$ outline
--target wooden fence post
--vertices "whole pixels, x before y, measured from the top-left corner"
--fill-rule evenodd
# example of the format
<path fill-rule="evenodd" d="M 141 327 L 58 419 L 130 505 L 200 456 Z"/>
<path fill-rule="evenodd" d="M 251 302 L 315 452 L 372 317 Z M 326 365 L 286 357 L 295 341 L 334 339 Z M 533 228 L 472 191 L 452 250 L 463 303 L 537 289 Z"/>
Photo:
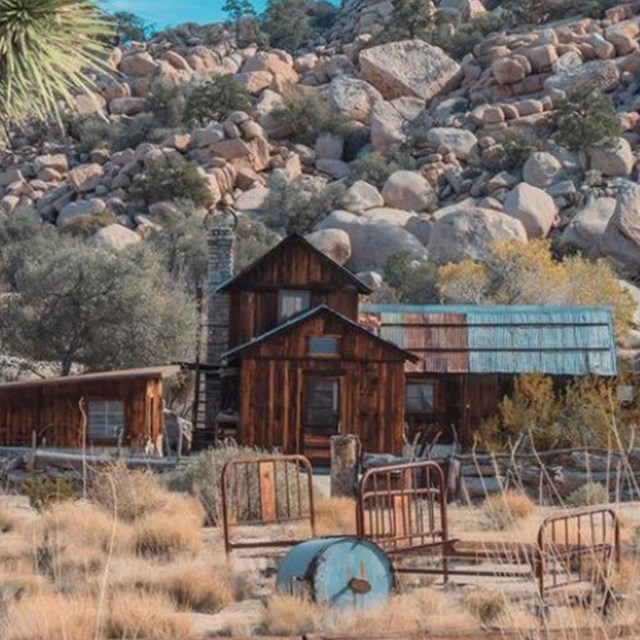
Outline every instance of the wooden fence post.
<path fill-rule="evenodd" d="M 360 444 L 359 439 L 354 435 L 337 435 L 330 438 L 331 454 L 331 467 L 330 492 L 332 497 L 345 496 L 355 498 L 359 462 Z"/>

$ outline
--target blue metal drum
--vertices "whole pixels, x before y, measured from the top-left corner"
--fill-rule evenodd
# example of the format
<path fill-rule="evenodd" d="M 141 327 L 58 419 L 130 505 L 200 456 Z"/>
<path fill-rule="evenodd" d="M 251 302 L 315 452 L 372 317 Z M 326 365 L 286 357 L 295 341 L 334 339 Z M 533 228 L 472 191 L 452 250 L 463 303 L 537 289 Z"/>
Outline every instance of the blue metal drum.
<path fill-rule="evenodd" d="M 383 603 L 389 596 L 394 582 L 392 564 L 384 552 L 374 543 L 353 537 L 333 537 L 306 541 L 293 547 L 284 559 L 278 570 L 276 587 L 279 592 L 311 598 L 314 602 L 325 603 L 343 609 L 352 608 L 364 610 Z"/>

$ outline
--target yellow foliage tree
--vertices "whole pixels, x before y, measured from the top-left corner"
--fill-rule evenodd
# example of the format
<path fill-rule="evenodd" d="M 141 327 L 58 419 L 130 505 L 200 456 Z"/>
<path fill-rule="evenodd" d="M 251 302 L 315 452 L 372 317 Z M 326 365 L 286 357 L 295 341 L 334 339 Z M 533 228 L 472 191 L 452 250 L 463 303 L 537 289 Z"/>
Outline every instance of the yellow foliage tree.
<path fill-rule="evenodd" d="M 560 261 L 554 260 L 548 240 L 525 242 L 496 242 L 490 247 L 489 256 L 484 264 L 469 260 L 456 264 L 448 264 L 438 268 L 437 281 L 438 292 L 443 302 L 479 304 L 577 304 L 594 305 L 609 304 L 614 311 L 617 338 L 623 337 L 628 329 L 636 305 L 629 295 L 620 288 L 614 268 L 604 260 L 591 261 L 581 256 L 569 256 Z"/>

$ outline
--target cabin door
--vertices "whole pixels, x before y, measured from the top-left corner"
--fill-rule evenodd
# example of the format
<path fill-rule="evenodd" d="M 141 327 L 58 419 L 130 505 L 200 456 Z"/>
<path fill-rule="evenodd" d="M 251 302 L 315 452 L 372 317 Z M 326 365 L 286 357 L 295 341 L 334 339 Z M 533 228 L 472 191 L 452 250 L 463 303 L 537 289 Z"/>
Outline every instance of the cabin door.
<path fill-rule="evenodd" d="M 341 405 L 343 400 L 341 390 L 341 377 L 332 375 L 325 375 L 306 373 L 303 378 L 301 424 L 301 449 L 303 454 L 308 457 L 316 464 L 330 464 L 330 436 L 340 434 Z"/>

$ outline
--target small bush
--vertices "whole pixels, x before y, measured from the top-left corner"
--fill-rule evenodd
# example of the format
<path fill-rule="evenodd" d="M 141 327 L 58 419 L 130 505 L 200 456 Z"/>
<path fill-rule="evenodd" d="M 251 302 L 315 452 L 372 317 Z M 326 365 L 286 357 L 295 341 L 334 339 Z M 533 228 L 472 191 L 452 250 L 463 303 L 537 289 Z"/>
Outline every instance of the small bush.
<path fill-rule="evenodd" d="M 230 76 L 224 76 L 219 78 L 205 82 L 195 87 L 188 96 L 186 100 L 183 119 L 186 125 L 204 127 L 212 121 L 222 121 L 231 113 L 235 111 L 251 112 L 253 105 L 250 95 Z"/>
<path fill-rule="evenodd" d="M 228 604 L 234 601 L 234 588 L 230 581 L 221 579 L 219 568 L 214 571 L 206 571 L 200 568 L 180 566 L 161 580 L 160 587 L 177 605 L 181 609 L 205 613 L 215 613 Z"/>
<path fill-rule="evenodd" d="M 289 138 L 295 142 L 309 146 L 313 146 L 320 133 L 326 132 L 344 136 L 348 130 L 349 120 L 345 117 L 332 111 L 323 99 L 316 96 L 306 96 L 301 98 L 292 98 L 285 100 L 284 106 L 274 109 L 270 114 L 279 126 L 286 128 L 289 132 Z"/>
<path fill-rule="evenodd" d="M 154 164 L 135 186 L 134 193 L 142 198 L 149 204 L 162 201 L 190 201 L 196 206 L 210 206 L 213 201 L 212 195 L 208 188 L 206 180 L 199 172 L 198 165 L 187 161 L 182 156 L 176 155 Z"/>
<path fill-rule="evenodd" d="M 131 148 L 134 149 L 144 142 L 148 140 L 153 131 L 157 128 L 158 124 L 152 114 L 142 114 L 128 120 L 123 121 L 112 127 L 110 134 L 110 142 L 111 146 L 114 151 L 120 151 Z"/>
<path fill-rule="evenodd" d="M 393 145 L 389 150 L 384 153 L 378 151 L 374 151 L 365 155 L 352 163 L 351 166 L 352 172 L 351 176 L 353 181 L 363 180 L 380 188 L 382 187 L 390 175 L 399 170 L 413 170 L 417 169 L 417 162 L 409 152 L 397 145 Z"/>
<path fill-rule="evenodd" d="M 478 17 L 467 23 L 461 25 L 450 34 L 442 35 L 438 34 L 438 37 L 434 38 L 433 43 L 441 47 L 456 60 L 462 60 L 467 54 L 471 53 L 476 45 L 481 43 L 489 34 L 502 30 L 504 27 L 504 18 L 488 14 L 485 16 Z"/>
<path fill-rule="evenodd" d="M 90 114 L 76 120 L 71 126 L 72 134 L 79 140 L 78 149 L 82 152 L 87 153 L 95 149 L 105 146 L 110 142 L 113 130 L 113 125 L 101 117 L 95 114 Z"/>
<path fill-rule="evenodd" d="M 543 138 L 532 129 L 507 129 L 498 139 L 496 145 L 486 150 L 482 155 L 482 163 L 483 167 L 494 173 L 521 169 L 525 162 L 532 153 L 545 150 L 546 146 Z"/>
<path fill-rule="evenodd" d="M 270 230 L 262 223 L 258 221 L 254 221 L 243 217 L 240 221 L 236 231 L 236 242 L 234 266 L 235 273 L 238 273 L 253 263 L 253 262 L 275 246 L 281 239 L 279 235 Z"/>
<path fill-rule="evenodd" d="M 508 491 L 504 493 L 488 496 L 483 507 L 484 516 L 488 525 L 491 529 L 502 530 L 508 529 L 518 521 L 530 516 L 533 512 L 534 508 L 533 502 L 525 495 L 517 491 Z"/>
<path fill-rule="evenodd" d="M 263 17 L 261 26 L 269 39 L 269 44 L 273 47 L 295 52 L 311 35 L 311 23 L 308 13 L 308 6 L 304 0 L 269 0 Z"/>
<path fill-rule="evenodd" d="M 287 233 L 299 233 L 303 234 L 312 231 L 317 224 L 332 211 L 340 208 L 347 189 L 342 183 L 332 183 L 323 188 L 311 187 L 303 181 L 289 182 L 276 176 L 270 183 L 270 191 L 264 206 L 264 216 L 267 223 L 272 227 L 285 229 Z"/>
<path fill-rule="evenodd" d="M 30 505 L 38 511 L 42 511 L 59 502 L 74 499 L 78 493 L 78 487 L 73 481 L 65 477 L 61 477 L 51 478 L 42 476 L 28 479 L 23 485 L 23 491 L 28 498 Z"/>
<path fill-rule="evenodd" d="M 115 223 L 117 219 L 114 213 L 108 210 L 99 213 L 83 214 L 76 216 L 65 224 L 60 231 L 75 237 L 87 238 L 95 233 L 100 229 L 111 224 Z"/>
<path fill-rule="evenodd" d="M 152 113 L 157 123 L 164 127 L 176 127 L 183 123 L 186 104 L 186 97 L 182 88 L 178 86 L 171 85 L 164 83 L 159 83 L 154 86 L 153 91 L 146 101 L 146 110 Z"/>
<path fill-rule="evenodd" d="M 464 608 L 470 613 L 481 621 L 485 625 L 489 625 L 495 622 L 506 610 L 506 603 L 504 594 L 499 592 L 486 589 L 480 589 L 468 594 L 463 599 L 462 603 Z"/>
<path fill-rule="evenodd" d="M 620 120 L 612 99 L 596 87 L 589 84 L 585 84 L 578 87 L 557 104 L 551 118 L 551 124 L 555 131 L 554 137 L 557 143 L 573 151 L 583 150 L 595 145 L 614 146 L 617 138 L 621 135 Z"/>
<path fill-rule="evenodd" d="M 579 487 L 569 494 L 565 500 L 565 504 L 570 507 L 589 506 L 609 503 L 610 499 L 608 490 L 603 484 L 591 482 L 587 483 Z"/>

